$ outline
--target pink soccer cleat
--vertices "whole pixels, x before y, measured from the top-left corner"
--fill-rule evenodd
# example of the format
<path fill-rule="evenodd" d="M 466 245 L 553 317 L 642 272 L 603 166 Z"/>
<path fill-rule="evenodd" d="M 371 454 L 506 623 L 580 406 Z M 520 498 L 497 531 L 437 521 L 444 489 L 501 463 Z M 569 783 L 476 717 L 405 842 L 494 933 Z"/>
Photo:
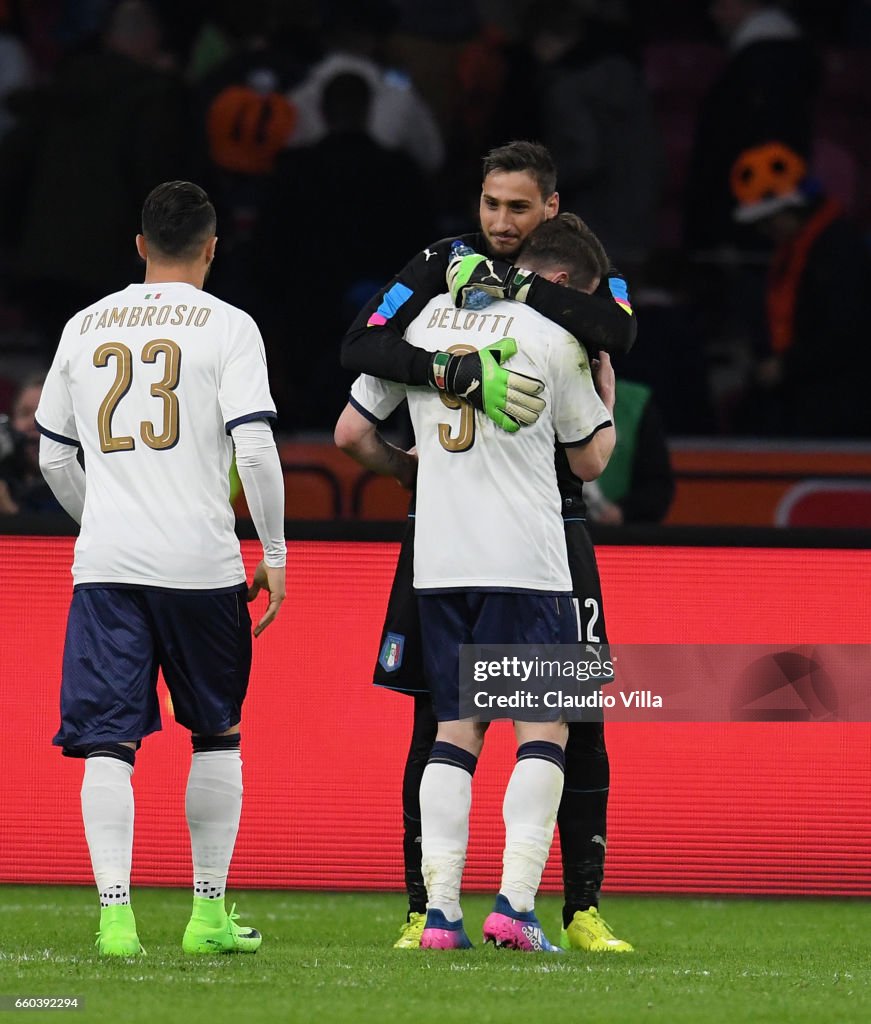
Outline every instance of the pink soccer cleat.
<path fill-rule="evenodd" d="M 483 937 L 485 942 L 493 942 L 497 948 L 505 948 L 531 952 L 545 952 L 562 953 L 563 949 L 550 943 L 544 934 L 542 927 L 533 911 L 521 912 L 515 911 L 507 899 L 500 893 L 497 897 L 493 912 L 485 920 L 483 928 Z"/>
<path fill-rule="evenodd" d="M 420 948 L 446 950 L 472 948 L 472 944 L 465 932 L 462 918 L 454 922 L 449 922 L 439 909 L 428 910 L 426 920 L 420 941 Z"/>

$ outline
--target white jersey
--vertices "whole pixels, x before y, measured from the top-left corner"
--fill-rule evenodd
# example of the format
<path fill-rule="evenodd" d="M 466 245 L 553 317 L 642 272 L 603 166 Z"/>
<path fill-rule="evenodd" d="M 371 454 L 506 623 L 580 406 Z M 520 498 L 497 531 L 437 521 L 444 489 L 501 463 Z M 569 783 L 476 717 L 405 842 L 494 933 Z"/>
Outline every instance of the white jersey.
<path fill-rule="evenodd" d="M 478 313 L 455 309 L 448 294 L 433 299 L 408 328 L 406 339 L 423 349 L 457 351 L 478 349 L 507 335 L 516 339 L 519 352 L 509 361 L 510 369 L 544 380 L 546 408 L 537 423 L 510 435 L 468 404 L 444 397 L 430 387 L 412 388 L 362 375 L 352 387 L 352 400 L 377 421 L 385 418 L 407 396 L 419 456 L 413 581 L 417 590 L 484 589 L 532 590 L 559 593 L 572 592 L 554 458 L 554 441 L 569 446 L 587 442 L 598 429 L 612 422 L 594 387 L 588 357 L 575 338 L 530 308 L 514 302 L 497 302 Z"/>
<path fill-rule="evenodd" d="M 75 315 L 66 325 L 44 387 L 36 416 L 40 431 L 57 441 L 82 446 L 86 476 L 85 504 L 72 572 L 75 583 L 111 583 L 197 589 L 221 588 L 244 582 L 245 576 L 229 498 L 229 470 L 234 449 L 229 430 L 241 423 L 276 416 L 269 390 L 264 348 L 257 326 L 248 314 L 186 283 L 132 284 Z"/>

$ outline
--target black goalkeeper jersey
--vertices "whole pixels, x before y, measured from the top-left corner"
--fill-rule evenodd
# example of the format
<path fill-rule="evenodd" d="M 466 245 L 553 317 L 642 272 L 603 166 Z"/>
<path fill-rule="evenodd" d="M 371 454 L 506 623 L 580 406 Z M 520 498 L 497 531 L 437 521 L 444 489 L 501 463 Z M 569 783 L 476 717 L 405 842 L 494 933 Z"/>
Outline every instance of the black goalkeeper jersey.
<path fill-rule="evenodd" d="M 431 299 L 447 290 L 446 275 L 453 242 L 459 238 L 477 252 L 486 253 L 486 241 L 481 232 L 441 239 L 419 252 L 360 312 L 342 339 L 341 360 L 343 368 L 355 373 L 368 373 L 381 378 L 415 386 L 426 385 L 433 354 L 410 345 L 404 338 L 405 330 Z M 637 333 L 636 319 L 628 302 L 615 302 L 611 281 L 623 279 L 615 275 L 605 278 L 594 295 L 554 284 L 541 277 L 535 278 L 525 303 L 573 335 L 593 354 L 601 349 L 618 356 L 630 350 Z"/>

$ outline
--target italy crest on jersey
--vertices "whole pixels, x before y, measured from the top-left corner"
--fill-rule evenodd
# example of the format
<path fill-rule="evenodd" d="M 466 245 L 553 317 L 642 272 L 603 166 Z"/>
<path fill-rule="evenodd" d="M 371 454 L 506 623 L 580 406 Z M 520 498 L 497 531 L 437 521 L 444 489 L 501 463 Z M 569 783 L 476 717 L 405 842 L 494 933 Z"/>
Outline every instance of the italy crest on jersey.
<path fill-rule="evenodd" d="M 379 657 L 379 663 L 385 672 L 391 672 L 396 670 L 401 666 L 405 643 L 405 635 L 388 632 L 385 638 Z"/>

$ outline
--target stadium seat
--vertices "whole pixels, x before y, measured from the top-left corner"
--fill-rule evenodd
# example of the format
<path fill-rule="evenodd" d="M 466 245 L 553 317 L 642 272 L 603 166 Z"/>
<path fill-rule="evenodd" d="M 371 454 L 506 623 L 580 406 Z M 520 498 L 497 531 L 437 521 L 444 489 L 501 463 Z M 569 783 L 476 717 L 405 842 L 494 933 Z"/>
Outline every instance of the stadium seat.
<path fill-rule="evenodd" d="M 403 520 L 407 517 L 409 502 L 409 492 L 402 488 L 395 480 L 369 472 L 361 475 L 353 487 L 351 499 L 351 516 L 356 519 L 377 520 Z"/>
<path fill-rule="evenodd" d="M 285 491 L 285 519 L 326 520 L 339 518 L 344 514 L 341 487 L 334 473 L 326 466 L 313 464 L 282 463 Z M 241 519 L 251 519 L 244 493 L 240 492 L 234 504 L 237 517 Z"/>
<path fill-rule="evenodd" d="M 814 527 L 871 528 L 871 483 L 851 480 L 836 480 L 810 479 L 793 486 L 782 498 L 777 507 L 775 521 L 778 526 Z"/>

